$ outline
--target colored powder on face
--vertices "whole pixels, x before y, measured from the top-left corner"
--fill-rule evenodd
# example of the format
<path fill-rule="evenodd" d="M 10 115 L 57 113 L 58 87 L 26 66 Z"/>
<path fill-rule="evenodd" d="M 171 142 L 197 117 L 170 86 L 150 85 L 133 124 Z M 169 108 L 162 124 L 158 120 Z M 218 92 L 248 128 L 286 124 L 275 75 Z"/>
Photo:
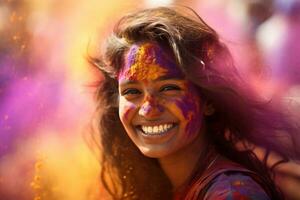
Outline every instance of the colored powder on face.
<path fill-rule="evenodd" d="M 141 114 L 140 112 L 141 115 L 145 115 L 151 111 L 152 107 L 149 101 L 146 101 L 141 108 L 141 112 L 140 110 Z"/>
<path fill-rule="evenodd" d="M 135 106 L 133 105 L 129 105 L 125 107 L 121 114 L 121 116 L 124 116 L 124 119 L 128 119 L 128 117 L 131 111 L 135 109 Z"/>
<path fill-rule="evenodd" d="M 176 103 L 179 108 L 181 108 L 182 114 L 186 120 L 187 118 L 188 120 L 188 116 L 189 116 L 191 111 L 197 112 L 199 108 L 198 98 L 197 100 L 196 96 L 196 91 L 192 86 L 191 84 L 186 83 L 184 86 L 183 90 L 188 92 L 178 101 Z"/>
<path fill-rule="evenodd" d="M 195 113 L 191 111 L 188 114 L 187 123 L 188 121 L 185 131 L 188 133 L 194 133 L 197 129 L 200 126 L 198 126 L 199 124 L 200 123 L 197 121 L 201 119 L 197 116 L 195 116 Z M 198 119 L 195 119 L 196 118 Z"/>
<path fill-rule="evenodd" d="M 183 98 L 176 102 L 177 106 L 179 107 L 181 111 L 183 116 L 187 123 L 186 130 L 186 132 L 191 133 L 195 132 L 200 125 L 201 121 L 201 116 L 199 112 L 199 99 L 196 98 L 195 95 L 193 95 L 191 90 L 189 90 L 188 94 L 186 94 Z"/>
<path fill-rule="evenodd" d="M 182 74 L 174 61 L 166 54 L 164 50 L 157 45 L 152 43 L 145 43 L 139 46 L 134 44 L 130 49 L 126 57 L 126 60 L 124 68 L 119 75 L 119 79 L 139 80 L 140 81 L 145 80 L 152 81 L 160 77 L 168 74 L 168 75 L 177 77 L 182 76 Z"/>
<path fill-rule="evenodd" d="M 193 133 L 197 128 L 196 124 L 195 126 L 196 121 L 199 121 L 200 124 L 200 116 L 196 116 L 195 114 L 197 113 L 197 107 L 194 102 L 187 102 L 183 100 L 180 101 L 178 101 L 177 104 L 181 111 L 184 118 L 187 123 L 186 128 L 186 132 L 191 133 Z"/>
<path fill-rule="evenodd" d="M 146 115 L 150 113 L 151 112 L 159 113 L 163 112 L 163 107 L 154 100 L 152 96 L 151 100 L 150 98 L 145 101 L 141 108 L 141 113 L 142 115 Z"/>

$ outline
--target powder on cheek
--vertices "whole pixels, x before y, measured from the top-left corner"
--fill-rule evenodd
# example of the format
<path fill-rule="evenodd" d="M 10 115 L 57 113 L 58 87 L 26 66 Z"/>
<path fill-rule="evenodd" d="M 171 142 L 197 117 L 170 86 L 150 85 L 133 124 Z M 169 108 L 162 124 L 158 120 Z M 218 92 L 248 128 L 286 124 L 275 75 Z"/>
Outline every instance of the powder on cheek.
<path fill-rule="evenodd" d="M 188 91 L 186 95 L 185 95 L 181 98 L 175 102 L 176 106 L 178 107 L 180 111 L 182 116 L 186 123 L 185 131 L 189 134 L 193 133 L 197 131 L 201 124 L 201 119 L 202 117 L 199 111 L 200 111 L 199 98 L 192 94 L 192 91 Z"/>
<path fill-rule="evenodd" d="M 122 105 L 119 107 L 121 108 L 121 106 L 122 106 L 122 109 L 121 109 L 120 110 L 120 116 L 123 120 L 127 120 L 129 119 L 129 115 L 135 110 L 136 106 L 132 104 L 127 104 L 129 105 Z"/>

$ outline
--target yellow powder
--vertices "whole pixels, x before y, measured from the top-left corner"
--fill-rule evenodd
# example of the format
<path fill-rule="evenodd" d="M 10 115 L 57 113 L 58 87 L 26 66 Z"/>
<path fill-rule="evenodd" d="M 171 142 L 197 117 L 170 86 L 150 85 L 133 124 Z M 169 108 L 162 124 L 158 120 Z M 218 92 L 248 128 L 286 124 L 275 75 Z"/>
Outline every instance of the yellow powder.
<path fill-rule="evenodd" d="M 161 76 L 165 75 L 168 71 L 167 69 L 166 69 L 158 63 L 157 63 L 155 55 L 156 47 L 153 46 L 153 44 L 147 43 L 139 47 L 137 54 L 136 52 L 136 57 L 135 62 L 125 74 L 125 76 L 134 78 L 138 80 L 154 80 Z"/>

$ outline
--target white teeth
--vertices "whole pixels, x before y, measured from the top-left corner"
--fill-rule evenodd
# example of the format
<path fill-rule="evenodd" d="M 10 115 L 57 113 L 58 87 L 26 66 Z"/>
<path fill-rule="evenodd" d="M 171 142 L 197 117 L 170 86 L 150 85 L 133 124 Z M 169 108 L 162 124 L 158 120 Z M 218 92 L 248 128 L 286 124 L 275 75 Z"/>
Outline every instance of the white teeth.
<path fill-rule="evenodd" d="M 141 126 L 142 129 L 144 133 L 149 134 L 160 134 L 167 131 L 173 127 L 173 124 L 161 124 L 163 125 L 153 126 Z"/>
<path fill-rule="evenodd" d="M 163 131 L 163 125 L 159 125 L 159 127 L 158 131 L 161 132 Z"/>
<path fill-rule="evenodd" d="M 168 125 L 166 124 L 164 124 L 163 127 L 163 129 L 168 129 Z"/>

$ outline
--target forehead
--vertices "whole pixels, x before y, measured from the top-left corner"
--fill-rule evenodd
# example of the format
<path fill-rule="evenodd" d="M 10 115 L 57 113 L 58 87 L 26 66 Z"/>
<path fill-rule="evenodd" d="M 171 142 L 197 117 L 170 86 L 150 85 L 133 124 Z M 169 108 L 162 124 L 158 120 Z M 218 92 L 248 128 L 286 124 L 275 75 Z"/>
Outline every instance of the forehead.
<path fill-rule="evenodd" d="M 123 67 L 119 73 L 118 76 L 119 81 L 123 80 L 140 81 L 146 80 L 151 81 L 155 80 L 162 77 L 181 78 L 183 77 L 183 74 L 177 65 L 174 58 L 170 54 L 170 53 L 156 43 L 152 43 L 148 42 L 149 43 L 136 44 L 132 45 L 126 54 L 124 58 L 125 62 Z"/>

